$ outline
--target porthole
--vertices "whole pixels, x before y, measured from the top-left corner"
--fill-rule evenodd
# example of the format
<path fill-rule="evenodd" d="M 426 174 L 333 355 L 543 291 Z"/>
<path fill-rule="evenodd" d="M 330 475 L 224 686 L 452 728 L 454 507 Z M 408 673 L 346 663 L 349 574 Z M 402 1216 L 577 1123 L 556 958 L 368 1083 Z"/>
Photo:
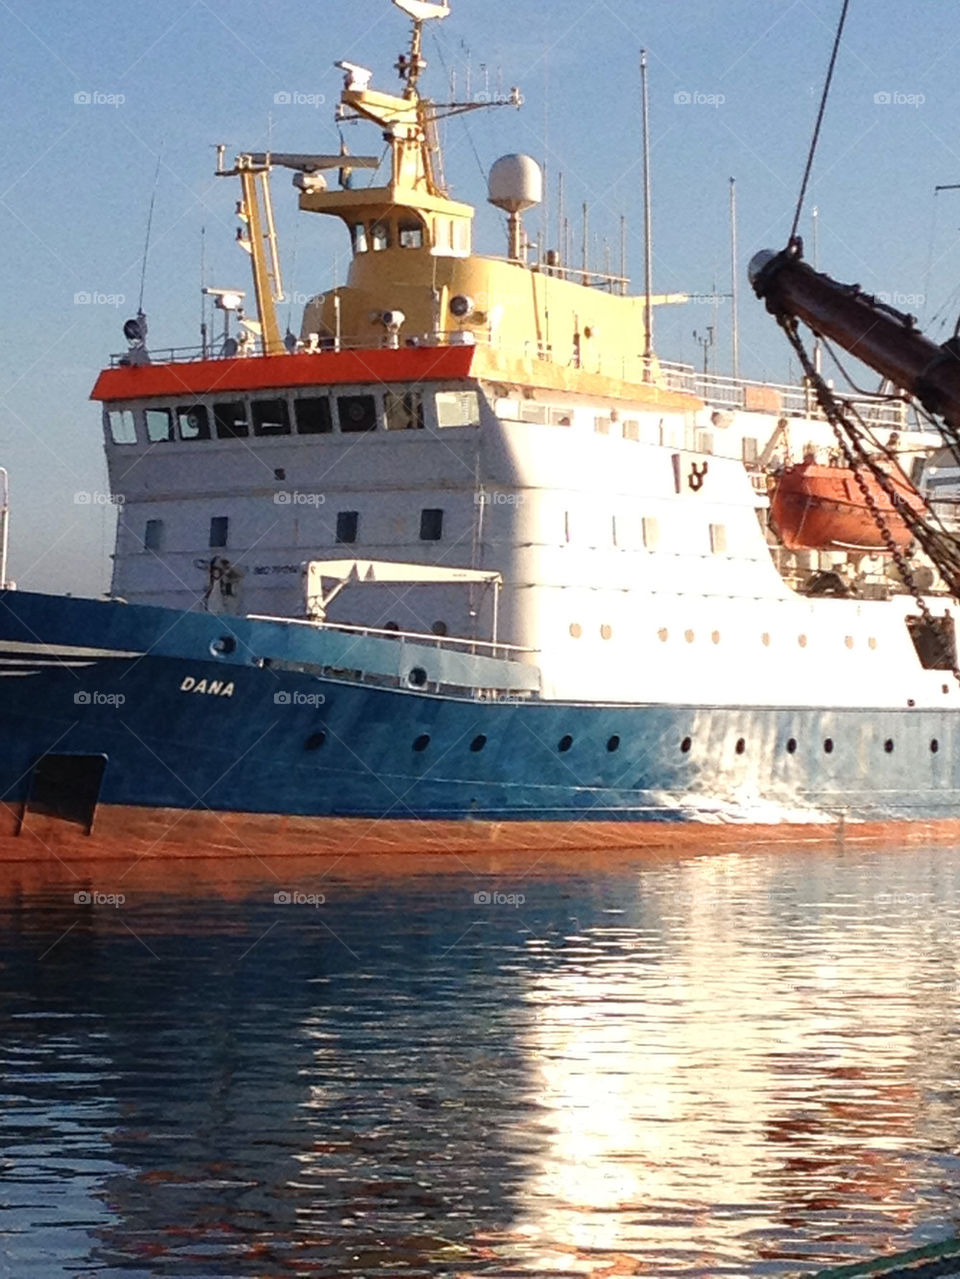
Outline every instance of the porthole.
<path fill-rule="evenodd" d="M 471 752 L 475 753 L 479 753 L 485 748 L 488 738 L 481 733 L 472 740 L 470 747 Z"/>
<path fill-rule="evenodd" d="M 606 750 L 612 754 L 619 750 L 621 743 L 621 738 L 617 735 L 613 735 L 608 740 Z"/>
<path fill-rule="evenodd" d="M 427 680 L 427 673 L 425 669 L 421 667 L 414 667 L 409 672 L 407 678 L 411 687 L 420 688 L 426 684 Z"/>
<path fill-rule="evenodd" d="M 938 753 L 939 749 L 939 743 L 938 739 L 932 739 L 930 743 L 930 751 L 934 754 Z"/>
<path fill-rule="evenodd" d="M 219 656 L 231 654 L 236 651 L 237 643 L 236 638 L 231 635 L 225 635 L 218 638 L 211 643 L 210 648 L 211 653 L 215 656 Z"/>
<path fill-rule="evenodd" d="M 895 746 L 893 739 L 887 739 L 884 743 L 884 748 L 885 752 L 889 754 L 893 753 Z"/>
<path fill-rule="evenodd" d="M 791 738 L 787 742 L 786 747 L 787 753 L 794 754 L 797 750 L 798 744 L 795 738 Z"/>
<path fill-rule="evenodd" d="M 685 639 L 688 644 L 694 643 L 695 639 L 695 632 L 692 630 L 685 630 Z"/>
<path fill-rule="evenodd" d="M 669 638 L 669 631 L 665 628 L 661 628 L 658 632 L 658 637 L 661 642 L 667 642 Z"/>
<path fill-rule="evenodd" d="M 613 630 L 611 626 L 607 624 L 601 626 L 600 634 L 603 640 L 608 641 L 612 638 Z"/>
<path fill-rule="evenodd" d="M 446 637 L 449 633 L 448 627 L 446 623 L 438 620 L 439 621 L 435 621 L 431 629 L 433 634 L 438 637 Z"/>
<path fill-rule="evenodd" d="M 310 751 L 316 751 L 320 749 L 324 746 L 326 739 L 326 732 L 320 731 L 308 737 L 305 743 L 305 750 Z"/>
<path fill-rule="evenodd" d="M 804 634 L 798 635 L 798 643 L 801 648 L 806 648 L 808 643 L 808 637 Z"/>
<path fill-rule="evenodd" d="M 764 647 L 770 647 L 771 643 L 771 637 L 769 633 L 762 633 L 761 640 Z"/>
<path fill-rule="evenodd" d="M 711 637 L 713 645 L 719 645 L 721 641 L 721 635 L 719 631 L 714 631 Z"/>
<path fill-rule="evenodd" d="M 870 637 L 868 640 L 868 645 L 871 650 L 875 651 L 878 646 L 878 640 L 874 637 Z"/>
<path fill-rule="evenodd" d="M 582 626 L 578 623 L 572 623 L 569 628 L 569 632 L 572 638 L 577 639 L 581 638 L 582 634 Z"/>
<path fill-rule="evenodd" d="M 736 753 L 740 755 L 744 754 L 746 747 L 746 743 L 744 738 L 739 738 L 736 744 Z"/>
<path fill-rule="evenodd" d="M 854 647 L 854 637 L 849 635 L 845 637 L 845 644 L 848 650 L 852 650 Z"/>
<path fill-rule="evenodd" d="M 426 734 L 422 734 L 414 741 L 413 746 L 414 752 L 421 753 L 426 751 L 431 741 L 430 735 Z"/>
<path fill-rule="evenodd" d="M 823 745 L 825 754 L 831 754 L 834 750 L 834 741 L 830 737 L 824 740 Z"/>
<path fill-rule="evenodd" d="M 570 734 L 562 736 L 558 744 L 558 750 L 562 753 L 567 753 L 572 748 L 574 739 Z"/>
<path fill-rule="evenodd" d="M 689 753 L 692 747 L 692 739 L 688 736 L 683 739 L 681 746 L 681 751 L 685 754 Z"/>

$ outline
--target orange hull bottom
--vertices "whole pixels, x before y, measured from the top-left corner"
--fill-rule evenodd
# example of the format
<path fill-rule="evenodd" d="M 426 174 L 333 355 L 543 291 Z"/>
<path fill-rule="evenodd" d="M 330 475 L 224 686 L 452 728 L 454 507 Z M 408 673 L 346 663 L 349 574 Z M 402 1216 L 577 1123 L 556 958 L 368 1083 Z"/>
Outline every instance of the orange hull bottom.
<path fill-rule="evenodd" d="M 231 893 L 259 883 L 288 888 L 295 879 L 376 880 L 422 874 L 527 875 L 549 871 L 600 871 L 635 862 L 765 848 L 953 842 L 960 843 L 960 820 L 776 825 L 675 822 L 475 822 L 341 820 L 102 807 L 92 834 L 58 820 L 29 814 L 21 830 L 19 811 L 0 810 L 0 890 L 14 886 L 19 890 L 59 884 L 76 888 L 92 877 L 102 882 L 106 874 L 114 889 L 183 892 L 205 884 Z"/>

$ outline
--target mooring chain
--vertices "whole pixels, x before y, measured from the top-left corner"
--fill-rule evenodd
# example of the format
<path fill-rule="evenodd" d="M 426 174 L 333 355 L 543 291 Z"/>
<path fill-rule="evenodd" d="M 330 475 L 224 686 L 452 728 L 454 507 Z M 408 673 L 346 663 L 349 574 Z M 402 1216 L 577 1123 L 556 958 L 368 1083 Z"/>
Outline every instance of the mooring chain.
<path fill-rule="evenodd" d="M 864 449 L 859 432 L 847 419 L 842 407 L 811 361 L 800 337 L 795 317 L 779 315 L 778 320 L 797 354 L 809 383 L 813 386 L 819 403 L 831 426 L 842 454 L 884 543 L 931 634 L 939 639 L 941 654 L 951 660 L 951 672 L 960 685 L 960 667 L 956 660 L 956 648 L 948 649 L 905 556 L 896 542 L 884 516 L 862 473 L 861 466 L 866 465 L 894 507 L 902 501 L 887 473 L 873 462 Z M 916 533 L 915 523 L 920 523 L 905 516 L 904 522 Z M 949 584 L 955 593 L 956 583 L 951 580 Z M 937 558 L 931 555 L 939 568 Z M 921 537 L 921 543 L 929 550 Z"/>

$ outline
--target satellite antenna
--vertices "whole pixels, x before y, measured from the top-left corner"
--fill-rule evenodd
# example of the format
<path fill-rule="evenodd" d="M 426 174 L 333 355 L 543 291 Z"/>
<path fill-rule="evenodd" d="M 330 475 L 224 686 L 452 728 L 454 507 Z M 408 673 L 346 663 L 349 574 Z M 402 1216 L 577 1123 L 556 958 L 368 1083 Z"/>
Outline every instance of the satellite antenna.
<path fill-rule="evenodd" d="M 432 3 L 427 0 L 393 0 L 394 4 L 417 22 L 421 22 L 433 19 L 442 19 L 449 16 L 450 10 L 448 0 L 442 0 L 438 3 Z"/>

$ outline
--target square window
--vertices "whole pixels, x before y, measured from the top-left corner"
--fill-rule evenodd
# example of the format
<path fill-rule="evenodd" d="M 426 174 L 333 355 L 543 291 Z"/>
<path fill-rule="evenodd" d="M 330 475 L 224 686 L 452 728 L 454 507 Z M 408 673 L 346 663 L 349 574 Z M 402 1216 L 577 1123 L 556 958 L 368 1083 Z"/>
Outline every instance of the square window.
<path fill-rule="evenodd" d="M 639 442 L 640 434 L 638 420 L 627 420 L 623 422 L 622 435 L 625 440 L 630 440 L 635 442 Z"/>
<path fill-rule="evenodd" d="M 146 410 L 145 415 L 147 438 L 150 443 L 170 441 L 173 437 L 171 410 L 154 408 Z"/>
<path fill-rule="evenodd" d="M 420 430 L 424 429 L 423 398 L 420 392 L 399 393 L 386 391 L 384 401 L 386 429 L 391 430 Z"/>
<path fill-rule="evenodd" d="M 400 248 L 422 248 L 424 243 L 423 227 L 419 220 L 408 220 L 404 219 L 399 222 L 398 228 Z"/>
<path fill-rule="evenodd" d="M 210 525 L 209 544 L 210 548 L 222 549 L 228 545 L 229 524 L 229 518 L 224 516 L 211 518 Z"/>
<path fill-rule="evenodd" d="M 200 403 L 195 405 L 181 406 L 176 409 L 178 432 L 181 440 L 208 440 L 210 436 L 209 416 L 206 407 Z"/>
<path fill-rule="evenodd" d="M 242 438 L 249 435 L 249 426 L 246 407 L 244 401 L 219 403 L 214 405 L 214 415 L 217 437 L 221 439 Z"/>
<path fill-rule="evenodd" d="M 338 409 L 341 433 L 357 433 L 377 430 L 377 405 L 374 395 L 338 396 Z"/>
<path fill-rule="evenodd" d="M 146 521 L 144 537 L 144 550 L 156 552 L 162 550 L 164 538 L 164 522 L 158 518 Z"/>
<path fill-rule="evenodd" d="M 355 544 L 358 538 L 359 513 L 355 511 L 344 511 L 337 514 L 336 538 L 337 544 Z"/>
<path fill-rule="evenodd" d="M 437 426 L 441 428 L 456 427 L 471 427 L 480 425 L 480 407 L 479 396 L 476 391 L 449 391 L 436 393 Z"/>
<path fill-rule="evenodd" d="M 126 410 L 109 411 L 107 417 L 112 440 L 116 444 L 131 444 L 137 442 L 135 420 L 132 411 Z"/>
<path fill-rule="evenodd" d="M 304 397 L 295 400 L 294 404 L 297 434 L 324 434 L 331 433 L 333 428 L 331 404 L 328 396 L 320 397 Z"/>
<path fill-rule="evenodd" d="M 441 541 L 443 534 L 444 511 L 440 509 L 434 509 L 428 508 L 421 511 L 420 534 L 420 539 L 424 541 Z"/>
<path fill-rule="evenodd" d="M 251 405 L 254 430 L 255 436 L 290 435 L 290 424 L 289 409 L 285 399 L 273 398 L 275 399 L 254 400 Z"/>

